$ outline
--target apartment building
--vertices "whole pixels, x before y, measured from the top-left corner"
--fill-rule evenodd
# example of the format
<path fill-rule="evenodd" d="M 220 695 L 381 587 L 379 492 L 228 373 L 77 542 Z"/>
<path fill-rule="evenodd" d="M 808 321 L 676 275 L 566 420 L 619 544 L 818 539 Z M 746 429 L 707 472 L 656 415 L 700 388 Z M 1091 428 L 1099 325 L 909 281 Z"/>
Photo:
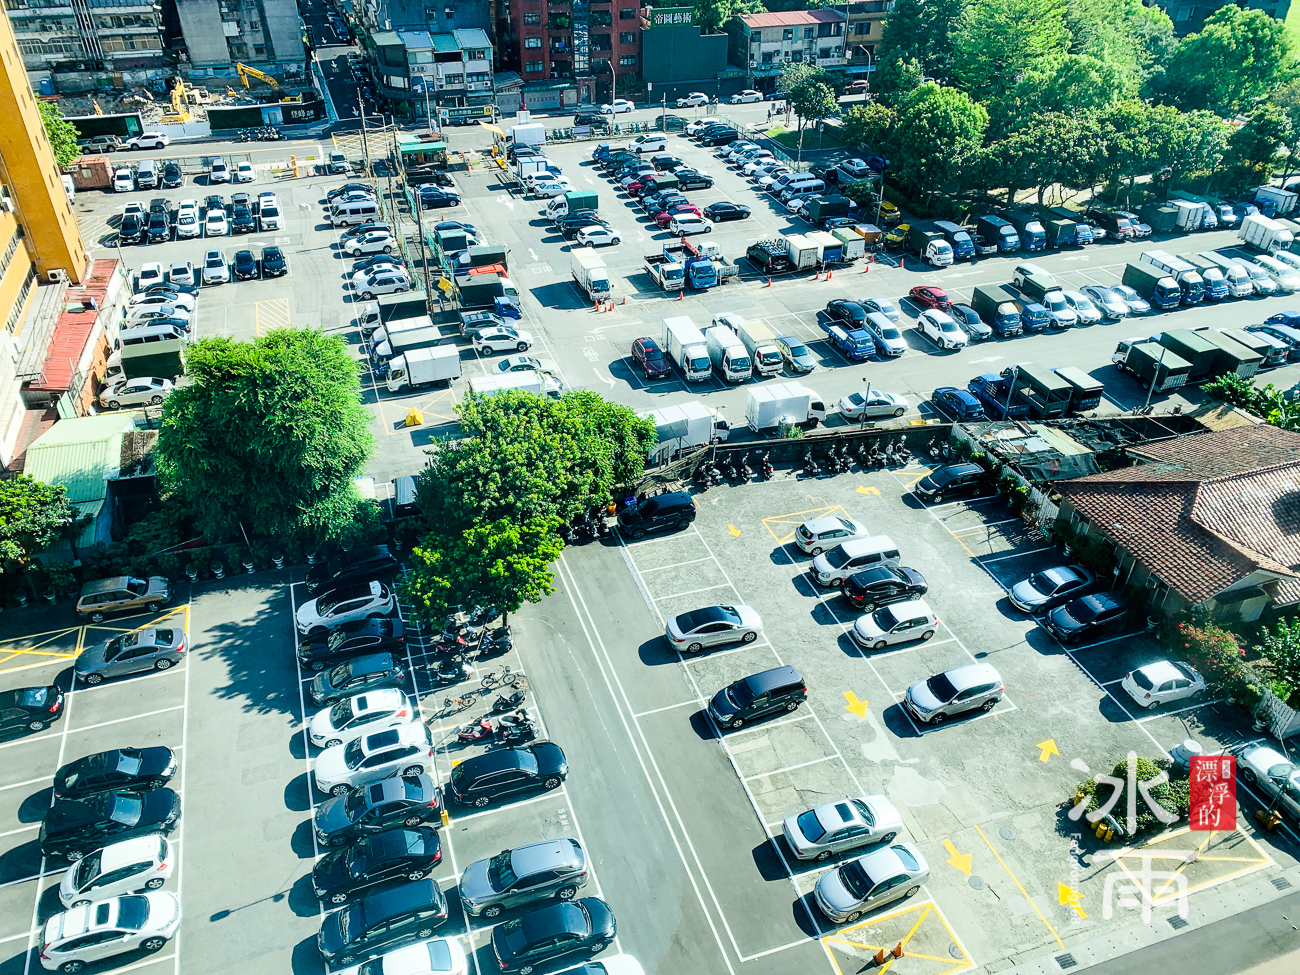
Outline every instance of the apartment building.
<path fill-rule="evenodd" d="M 733 18 L 726 27 L 730 38 L 728 55 L 731 64 L 748 70 L 757 79 L 779 74 L 784 64 L 795 62 L 809 62 L 827 67 L 841 67 L 843 63 L 845 16 L 841 10 L 819 9 L 812 10 L 748 14 Z"/>
<path fill-rule="evenodd" d="M 518 0 L 498 8 L 499 67 L 517 71 L 524 80 L 524 101 L 530 107 L 546 107 L 597 102 L 611 99 L 616 83 L 621 94 L 640 77 L 641 16 L 637 0 Z"/>
<path fill-rule="evenodd" d="M 150 0 L 5 0 L 6 9 L 24 66 L 37 82 L 62 63 L 88 62 L 91 68 L 114 73 L 161 72 L 169 63 L 163 49 L 161 5 Z"/>
<path fill-rule="evenodd" d="M 189 66 L 185 73 L 192 77 L 228 77 L 234 73 L 236 62 L 252 66 L 282 81 L 293 81 L 305 77 L 306 55 L 296 0 L 175 0 L 183 40 L 184 54 Z"/>
<path fill-rule="evenodd" d="M 424 31 L 389 31 L 372 34 L 375 79 L 383 97 L 403 107 L 407 118 L 425 119 L 431 114 L 441 124 L 466 123 L 493 116 L 494 86 L 491 42 L 482 29 L 459 29 L 447 33 L 431 34 Z"/>
<path fill-rule="evenodd" d="M 844 8 L 847 13 L 846 34 L 846 66 L 849 77 L 858 79 L 865 78 L 875 67 L 875 53 L 883 32 L 884 23 L 894 6 L 894 0 L 848 0 Z"/>

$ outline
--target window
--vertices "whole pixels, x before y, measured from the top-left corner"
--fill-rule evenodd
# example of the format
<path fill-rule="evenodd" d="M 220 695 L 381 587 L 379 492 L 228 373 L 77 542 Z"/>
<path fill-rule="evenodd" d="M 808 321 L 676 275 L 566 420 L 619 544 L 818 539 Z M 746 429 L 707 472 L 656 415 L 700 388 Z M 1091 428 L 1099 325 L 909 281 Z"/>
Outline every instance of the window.
<path fill-rule="evenodd" d="M 25 309 L 26 302 L 36 279 L 35 267 L 30 265 L 25 280 L 16 297 L 5 326 L 8 331 L 12 334 L 20 318 Z"/>
<path fill-rule="evenodd" d="M 1177 23 L 1191 19 L 1192 13 L 1192 7 L 1178 7 L 1174 19 Z"/>
<path fill-rule="evenodd" d="M 628 67 L 635 66 L 637 60 L 635 55 L 624 55 L 619 57 L 619 63 L 621 66 Z"/>
<path fill-rule="evenodd" d="M 776 52 L 770 51 L 762 52 L 762 64 L 771 64 L 774 60 Z"/>
<path fill-rule="evenodd" d="M 804 28 L 803 37 L 805 39 L 812 39 L 814 36 L 814 28 L 810 27 Z"/>
<path fill-rule="evenodd" d="M 541 21 L 541 14 L 539 11 L 523 13 L 523 25 L 540 25 Z"/>
<path fill-rule="evenodd" d="M 541 48 L 542 44 L 542 40 L 540 36 L 536 37 L 525 37 L 524 42 L 524 48 L 531 49 Z"/>
<path fill-rule="evenodd" d="M 525 63 L 524 70 L 527 72 L 539 72 L 543 71 L 543 62 L 539 61 L 531 61 Z"/>
<path fill-rule="evenodd" d="M 632 32 L 620 32 L 619 39 L 620 44 L 630 44 L 635 42 L 635 34 Z"/>
<path fill-rule="evenodd" d="M 872 23 L 870 21 L 865 23 L 860 23 L 855 26 L 855 34 L 859 36 L 870 36 Z"/>
<path fill-rule="evenodd" d="M 794 38 L 795 32 L 793 28 L 786 28 L 783 32 L 783 40 L 793 40 Z"/>
<path fill-rule="evenodd" d="M 621 8 L 619 14 L 620 20 L 635 20 L 637 17 L 637 10 L 634 8 Z"/>
<path fill-rule="evenodd" d="M 464 73 L 458 73 L 456 74 L 448 74 L 443 77 L 443 84 L 447 86 L 460 86 L 464 84 Z"/>
<path fill-rule="evenodd" d="M 259 21 L 250 21 L 248 25 L 248 30 L 256 32 L 260 32 L 262 28 Z"/>
<path fill-rule="evenodd" d="M 491 74 L 486 72 L 481 72 L 479 73 L 468 73 L 466 76 L 467 81 L 472 83 L 491 82 Z"/>
<path fill-rule="evenodd" d="M 266 51 L 265 46 L 263 45 L 254 45 L 253 49 L 255 56 L 264 56 Z"/>
<path fill-rule="evenodd" d="M 590 39 L 591 49 L 597 51 L 611 51 L 611 34 L 593 34 Z"/>

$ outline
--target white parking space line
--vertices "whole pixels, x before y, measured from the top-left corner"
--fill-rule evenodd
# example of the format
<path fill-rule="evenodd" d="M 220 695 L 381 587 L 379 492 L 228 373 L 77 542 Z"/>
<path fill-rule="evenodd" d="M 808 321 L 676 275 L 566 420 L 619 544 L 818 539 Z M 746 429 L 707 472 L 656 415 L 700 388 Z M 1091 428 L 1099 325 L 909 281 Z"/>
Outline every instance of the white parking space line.
<path fill-rule="evenodd" d="M 699 702 L 695 699 L 665 706 L 642 712 L 633 713 L 633 717 L 639 718 L 672 710 L 684 707 L 699 707 Z"/>
<path fill-rule="evenodd" d="M 768 731 L 781 726 L 809 720 L 814 716 L 810 713 L 804 713 L 791 717 L 767 721 L 760 724 L 741 728 L 727 733 L 726 738 L 732 740 L 749 734 Z"/>
<path fill-rule="evenodd" d="M 0 833 L 0 838 L 40 829 L 40 823 L 32 823 Z"/>
<path fill-rule="evenodd" d="M 725 583 L 693 590 L 675 593 L 654 597 L 656 601 L 660 601 L 682 597 L 688 595 L 692 595 L 717 589 L 730 588 L 730 583 Z"/>
<path fill-rule="evenodd" d="M 30 931 L 26 931 L 18 934 L 0 938 L 0 944 L 2 944 L 26 938 L 31 938 L 34 932 Z"/>
<path fill-rule="evenodd" d="M 676 568 L 689 565 L 712 561 L 708 556 L 704 558 L 696 559 L 683 562 L 673 563 L 644 570 L 645 573 L 662 571 L 666 569 Z"/>
<path fill-rule="evenodd" d="M 182 704 L 110 720 L 79 728 L 72 729 L 67 733 L 78 734 L 125 722 L 132 721 L 185 709 L 186 705 Z"/>
<path fill-rule="evenodd" d="M 1153 714 L 1138 720 L 1138 724 L 1143 724 L 1160 718 L 1171 717 L 1188 712 L 1198 710 L 1202 708 L 1209 707 L 1222 702 L 1224 698 L 1217 698 L 1212 700 L 1185 707 L 1177 710 Z"/>
<path fill-rule="evenodd" d="M 0 791 L 6 791 L 12 789 L 19 788 L 46 781 L 52 779 L 53 773 L 42 776 L 24 781 L 2 786 L 0 786 Z"/>
<path fill-rule="evenodd" d="M 765 642 L 756 642 L 739 646 L 726 650 L 706 652 L 699 655 L 686 656 L 679 653 L 682 665 L 687 666 L 757 649 L 770 649 L 770 645 Z"/>
<path fill-rule="evenodd" d="M 829 755 L 816 759 L 770 771 L 763 772 L 743 777 L 743 781 L 752 781 L 756 779 L 771 777 L 803 768 L 832 761 L 841 761 L 837 755 Z"/>
<path fill-rule="evenodd" d="M 1053 550 L 1051 546 L 1042 547 L 1000 556 L 994 558 L 980 557 L 976 557 L 976 561 L 982 565 L 986 565 L 1027 556 Z"/>

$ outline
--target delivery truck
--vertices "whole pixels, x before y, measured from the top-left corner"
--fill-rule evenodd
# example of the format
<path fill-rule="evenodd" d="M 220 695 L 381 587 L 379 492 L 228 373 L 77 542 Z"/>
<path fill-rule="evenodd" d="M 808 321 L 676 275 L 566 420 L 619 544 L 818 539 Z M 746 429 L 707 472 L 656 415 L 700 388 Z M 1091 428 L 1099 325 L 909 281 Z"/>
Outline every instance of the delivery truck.
<path fill-rule="evenodd" d="M 947 267 L 952 265 L 954 260 L 952 247 L 941 232 L 932 228 L 926 228 L 920 225 L 912 225 L 905 238 L 905 249 L 935 267 Z"/>
<path fill-rule="evenodd" d="M 803 270 L 815 267 L 818 261 L 817 255 L 818 251 L 816 243 L 810 240 L 806 235 L 792 234 L 785 237 L 787 256 L 793 270 Z"/>
<path fill-rule="evenodd" d="M 571 250 L 571 274 L 579 289 L 593 302 L 599 302 L 607 300 L 611 297 L 612 291 L 609 274 L 602 258 L 591 249 L 577 247 Z"/>
<path fill-rule="evenodd" d="M 1189 363 L 1187 384 L 1195 384 L 1214 378 L 1220 362 L 1219 348 L 1202 336 L 1186 328 L 1169 330 L 1152 336 L 1152 340 Z"/>
<path fill-rule="evenodd" d="M 1143 298 L 1159 309 L 1166 310 L 1177 307 L 1182 299 L 1182 289 L 1173 277 L 1147 264 L 1127 264 L 1122 275 L 1122 284 L 1134 289 Z"/>
<path fill-rule="evenodd" d="M 826 221 L 836 217 L 847 217 L 852 206 L 852 201 L 842 195 L 829 195 L 812 198 L 808 203 L 808 220 L 816 226 L 824 227 Z"/>
<path fill-rule="evenodd" d="M 774 431 L 784 422 L 811 429 L 826 418 L 827 412 L 824 400 L 818 393 L 797 382 L 766 384 L 749 389 L 746 407 L 746 418 L 749 428 L 756 433 L 764 433 Z"/>
<path fill-rule="evenodd" d="M 1122 370 L 1134 375 L 1144 389 L 1152 389 L 1156 392 L 1164 392 L 1185 385 L 1191 367 L 1188 362 L 1164 346 L 1143 338 L 1133 338 L 1119 342 L 1111 360 Z"/>
<path fill-rule="evenodd" d="M 386 383 L 390 392 L 397 393 L 409 389 L 440 383 L 449 383 L 461 377 L 461 363 L 458 349 L 452 345 L 441 345 L 433 347 L 413 350 L 393 357 L 389 363 Z"/>
<path fill-rule="evenodd" d="M 1060 286 L 1052 275 L 1044 269 L 1034 264 L 1025 263 L 1019 265 L 1014 269 L 1012 282 L 1022 294 L 1033 300 L 1040 300 L 1049 292 L 1062 290 Z"/>
<path fill-rule="evenodd" d="M 992 214 L 977 217 L 975 231 L 976 240 L 987 247 L 994 247 L 998 253 L 1007 254 L 1019 251 L 1021 244 L 1016 228 L 1008 221 L 998 216 Z"/>
<path fill-rule="evenodd" d="M 184 355 L 184 341 L 179 338 L 164 341 L 125 345 L 110 354 L 106 364 L 105 383 L 111 385 L 124 380 L 143 378 L 175 379 L 183 375 L 185 370 Z"/>
<path fill-rule="evenodd" d="M 1206 299 L 1216 301 L 1242 296 L 1236 293 L 1233 286 L 1222 268 L 1195 253 L 1177 255 L 1196 268 L 1204 283 Z M 1250 288 L 1248 278 L 1243 281 L 1248 295 Z"/>
<path fill-rule="evenodd" d="M 525 122 L 521 124 L 515 124 L 506 130 L 501 141 L 505 150 L 512 155 L 518 146 L 540 146 L 546 143 L 546 129 L 544 123 Z"/>
<path fill-rule="evenodd" d="M 1288 215 L 1297 209 L 1297 193 L 1269 185 L 1258 187 L 1255 194 L 1255 202 L 1263 213 L 1270 215 Z"/>
<path fill-rule="evenodd" d="M 677 455 L 696 448 L 726 440 L 728 430 L 718 411 L 706 407 L 697 400 L 661 408 L 641 415 L 656 425 L 657 446 L 649 452 L 650 463 L 664 463 Z"/>
<path fill-rule="evenodd" d="M 524 371 L 484 376 L 473 376 L 468 381 L 468 388 L 470 393 L 477 396 L 488 396 L 503 392 L 514 390 L 530 393 L 539 397 L 546 393 L 555 395 L 559 384 L 553 380 L 548 383 L 549 378 L 538 372 Z"/>
<path fill-rule="evenodd" d="M 1176 232 L 1179 215 L 1177 208 L 1167 203 L 1149 203 L 1142 206 L 1139 212 L 1140 219 L 1151 227 L 1153 234 L 1167 234 Z"/>
<path fill-rule="evenodd" d="M 1073 395 L 1073 385 L 1049 369 L 1030 362 L 1003 369 L 1002 375 L 1011 382 L 1012 391 L 1029 405 L 1029 416 L 1038 419 L 1050 419 L 1062 416 L 1067 412 Z"/>
<path fill-rule="evenodd" d="M 1205 297 L 1205 284 L 1193 264 L 1161 249 L 1142 251 L 1138 263 L 1145 264 L 1173 277 L 1179 283 L 1182 305 L 1192 305 L 1200 303 Z"/>
<path fill-rule="evenodd" d="M 681 292 L 685 286 L 685 269 L 681 261 L 684 252 L 678 243 L 670 248 L 667 244 L 663 253 L 646 255 L 645 260 L 645 270 L 652 280 L 664 291 Z"/>
<path fill-rule="evenodd" d="M 857 228 L 839 227 L 829 231 L 840 242 L 843 248 L 842 260 L 846 262 L 852 262 L 865 256 L 865 251 L 867 244 L 866 237 L 858 232 Z M 875 232 L 878 236 L 880 233 L 877 229 Z M 858 225 L 865 227 L 870 225 Z"/>
<path fill-rule="evenodd" d="M 442 339 L 442 329 L 427 315 L 408 319 L 392 320 L 374 331 L 371 336 L 372 358 L 377 361 L 386 361 L 398 355 L 418 349 L 425 349 L 437 345 Z"/>
<path fill-rule="evenodd" d="M 704 336 L 688 316 L 664 318 L 662 343 L 669 356 L 677 365 L 687 381 L 703 381 L 711 376 L 712 364 Z"/>
<path fill-rule="evenodd" d="M 1264 361 L 1264 355 L 1218 330 L 1211 328 L 1197 329 L 1193 334 L 1207 341 L 1218 348 L 1219 354 L 1212 372 L 1215 377 L 1225 375 L 1235 375 L 1244 379 L 1249 379 L 1258 373 Z"/>
<path fill-rule="evenodd" d="M 972 260 L 976 257 L 975 245 L 970 233 L 967 229 L 951 221 L 939 220 L 934 222 L 933 227 L 941 233 L 952 249 L 955 261 Z"/>
<path fill-rule="evenodd" d="M 1011 337 L 1021 334 L 1023 330 L 1023 322 L 1014 296 L 1003 287 L 991 285 L 985 285 L 974 288 L 971 306 L 984 322 L 990 326 L 1001 337 Z"/>
<path fill-rule="evenodd" d="M 811 231 L 804 236 L 817 246 L 817 258 L 819 265 L 843 264 L 843 256 L 844 250 L 842 242 L 834 235 L 826 231 Z"/>
<path fill-rule="evenodd" d="M 1025 400 L 1016 394 L 1010 377 L 998 374 L 982 374 L 971 379 L 967 385 L 967 390 L 979 400 L 987 416 L 995 420 L 1009 419 L 1013 420 L 1027 418 L 1030 413 L 1030 406 Z"/>
<path fill-rule="evenodd" d="M 1285 364 L 1289 356 L 1289 346 L 1284 342 L 1266 333 L 1248 331 L 1243 328 L 1221 328 L 1219 331 L 1255 352 L 1262 357 L 1261 368 L 1272 368 Z"/>
<path fill-rule="evenodd" d="M 1245 268 L 1239 262 L 1213 251 L 1206 251 L 1186 258 L 1199 268 L 1217 267 L 1226 281 L 1231 297 L 1235 298 L 1252 296 L 1255 290 L 1250 277 Z"/>
<path fill-rule="evenodd" d="M 781 354 L 775 343 L 777 337 L 767 325 L 760 321 L 747 321 L 738 315 L 724 314 L 714 318 L 713 325 L 724 324 L 731 326 L 749 353 L 755 372 L 764 377 L 782 374 L 784 364 Z"/>
<path fill-rule="evenodd" d="M 1075 221 L 1053 216 L 1041 220 L 1046 234 L 1048 247 L 1052 249 L 1059 249 L 1077 246 L 1079 242 Z"/>
<path fill-rule="evenodd" d="M 748 351 L 733 330 L 725 325 L 714 325 L 704 332 L 708 354 L 713 367 L 721 378 L 730 383 L 738 383 L 748 380 L 752 374 L 752 364 Z"/>
<path fill-rule="evenodd" d="M 1023 210 L 1012 208 L 999 211 L 996 215 L 1009 223 L 1016 229 L 1022 249 L 1028 252 L 1036 252 L 1044 250 L 1047 244 L 1046 233 L 1040 221 L 1031 214 Z"/>
<path fill-rule="evenodd" d="M 1080 414 L 1097 408 L 1100 404 L 1104 390 L 1104 384 L 1080 368 L 1072 366 L 1054 368 L 1052 371 L 1071 386 L 1070 400 L 1066 410 L 1067 414 Z"/>
<path fill-rule="evenodd" d="M 554 198 L 547 204 L 546 215 L 553 223 L 573 213 L 583 210 L 596 210 L 598 206 L 596 190 L 574 190 Z"/>
<path fill-rule="evenodd" d="M 1261 252 L 1269 253 L 1282 249 L 1289 249 L 1294 239 L 1292 232 L 1284 227 L 1277 221 L 1258 214 L 1246 217 L 1242 222 L 1238 235 L 1245 244 Z"/>

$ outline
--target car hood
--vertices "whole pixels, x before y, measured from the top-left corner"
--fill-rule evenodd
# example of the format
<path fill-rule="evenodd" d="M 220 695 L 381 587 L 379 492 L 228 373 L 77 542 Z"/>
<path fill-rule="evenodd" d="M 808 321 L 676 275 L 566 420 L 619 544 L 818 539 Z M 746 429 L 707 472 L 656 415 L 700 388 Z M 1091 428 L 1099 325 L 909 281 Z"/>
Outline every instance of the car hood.
<path fill-rule="evenodd" d="M 1014 585 L 1011 590 L 1011 596 L 1018 603 L 1029 606 L 1039 606 L 1047 600 L 1048 596 L 1040 592 L 1033 587 L 1029 580 L 1024 580 Z"/>
<path fill-rule="evenodd" d="M 314 768 L 314 774 L 318 783 L 335 783 L 346 778 L 349 772 L 344 759 L 344 751 L 348 746 L 340 745 L 326 749 L 317 756 Z"/>
<path fill-rule="evenodd" d="M 489 881 L 488 876 L 490 861 L 485 858 L 469 865 L 464 872 L 460 880 L 459 891 L 463 900 L 471 903 L 480 902 L 496 896 L 499 892 L 495 891 Z"/>
<path fill-rule="evenodd" d="M 886 634 L 877 626 L 871 613 L 869 613 L 858 618 L 854 625 L 855 631 L 865 639 L 878 638 Z"/>
<path fill-rule="evenodd" d="M 1069 603 L 1052 610 L 1048 617 L 1051 623 L 1061 630 L 1066 631 L 1082 630 L 1083 625 L 1068 613 Z"/>
<path fill-rule="evenodd" d="M 319 739 L 323 740 L 336 732 L 330 719 L 330 708 L 322 708 L 311 719 L 308 726 L 309 736 L 314 740 Z"/>
<path fill-rule="evenodd" d="M 317 830 L 327 835 L 335 833 L 351 825 L 351 821 L 347 813 L 345 804 L 347 796 L 337 796 L 317 805 L 313 817 L 314 825 Z"/>
<path fill-rule="evenodd" d="M 331 957 L 341 951 L 345 944 L 340 925 L 340 920 L 343 913 L 354 909 L 353 905 L 326 915 L 318 934 L 318 946 L 323 955 Z"/>
<path fill-rule="evenodd" d="M 164 788 L 144 792 L 144 803 L 140 825 L 163 823 L 175 814 L 179 814 L 180 798 L 173 790 Z"/>
<path fill-rule="evenodd" d="M 906 697 L 921 710 L 929 712 L 938 709 L 944 705 L 931 691 L 926 681 L 922 680 L 911 685 L 906 692 Z"/>
<path fill-rule="evenodd" d="M 882 832 L 902 830 L 903 824 L 899 811 L 885 796 L 877 795 L 866 798 L 867 804 L 873 814 L 877 831 Z"/>
<path fill-rule="evenodd" d="M 74 664 L 74 672 L 79 674 L 92 672 L 104 666 L 106 662 L 106 642 L 83 650 L 78 656 Z"/>
<path fill-rule="evenodd" d="M 828 906 L 837 911 L 849 911 L 858 905 L 857 899 L 846 889 L 841 881 L 838 870 L 833 870 L 823 875 L 817 883 L 817 890 L 821 897 Z"/>
<path fill-rule="evenodd" d="M 348 884 L 349 878 L 346 866 L 346 859 L 347 849 L 333 851 L 323 857 L 315 864 L 312 870 L 312 883 L 317 890 L 329 892 Z"/>
<path fill-rule="evenodd" d="M 590 917 L 592 934 L 600 937 L 604 940 L 612 939 L 616 934 L 616 920 L 613 911 L 602 901 L 596 898 L 583 898 L 580 902 Z"/>

